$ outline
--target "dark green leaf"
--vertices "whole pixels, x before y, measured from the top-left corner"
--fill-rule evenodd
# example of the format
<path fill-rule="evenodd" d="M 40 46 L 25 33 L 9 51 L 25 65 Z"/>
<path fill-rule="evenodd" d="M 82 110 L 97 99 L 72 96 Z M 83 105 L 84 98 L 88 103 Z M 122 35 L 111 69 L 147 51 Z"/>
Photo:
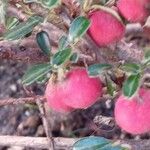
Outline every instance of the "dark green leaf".
<path fill-rule="evenodd" d="M 107 90 L 110 95 L 113 96 L 114 95 L 115 87 L 113 85 L 112 79 L 111 81 L 110 79 L 106 77 Z"/>
<path fill-rule="evenodd" d="M 5 40 L 16 40 L 22 38 L 29 33 L 32 32 L 33 28 L 39 24 L 39 23 L 43 22 L 43 18 L 39 16 L 34 16 L 30 17 L 26 22 L 21 23 L 12 29 L 6 32 L 3 37 L 4 37 Z"/>
<path fill-rule="evenodd" d="M 112 65 L 108 64 L 93 64 L 95 65 L 90 65 L 88 68 L 88 74 L 91 76 L 97 76 L 106 70 L 112 68 Z"/>
<path fill-rule="evenodd" d="M 43 6 L 50 9 L 53 8 L 59 4 L 60 4 L 60 0 L 39 0 L 39 1 L 41 4 Z"/>
<path fill-rule="evenodd" d="M 131 97 L 135 94 L 138 89 L 140 85 L 140 74 L 135 74 L 137 75 L 130 75 L 124 83 L 123 88 L 123 94 L 127 97 Z"/>
<path fill-rule="evenodd" d="M 127 72 L 129 72 L 133 74 L 135 73 L 136 74 L 140 72 L 141 70 L 141 69 L 140 65 L 133 63 L 126 63 L 122 65 L 122 69 Z"/>
<path fill-rule="evenodd" d="M 53 57 L 52 60 L 52 64 L 55 65 L 59 66 L 60 65 L 64 63 L 68 60 L 69 60 L 69 59 L 71 55 L 71 50 L 72 49 L 68 48 L 66 49 L 65 49 L 62 51 L 57 52 Z"/>
<path fill-rule="evenodd" d="M 88 29 L 90 25 L 90 21 L 86 18 L 82 16 L 78 17 L 72 22 L 72 23 L 69 30 L 68 41 L 71 42 L 76 42 L 80 39 L 78 38 L 81 38 Z"/>
<path fill-rule="evenodd" d="M 64 49 L 68 46 L 68 40 L 66 36 L 62 36 L 59 40 L 59 51 L 60 51 Z"/>
<path fill-rule="evenodd" d="M 50 55 L 51 48 L 50 39 L 48 33 L 44 31 L 42 31 L 38 33 L 36 37 L 37 42 L 40 48 L 46 55 Z"/>
<path fill-rule="evenodd" d="M 73 53 L 70 58 L 70 61 L 73 63 L 77 63 L 77 62 L 79 58 L 78 54 L 77 53 Z"/>
<path fill-rule="evenodd" d="M 73 146 L 73 150 L 101 150 L 99 149 L 110 143 L 110 141 L 106 139 L 101 137 L 97 137 L 91 136 L 92 137 L 87 137 L 80 140 L 76 142 Z"/>
<path fill-rule="evenodd" d="M 22 83 L 27 86 L 33 83 L 34 82 L 39 80 L 40 79 L 49 72 L 50 72 L 51 68 L 50 64 L 38 64 L 36 65 L 35 65 L 28 69 L 24 76 L 23 75 Z"/>

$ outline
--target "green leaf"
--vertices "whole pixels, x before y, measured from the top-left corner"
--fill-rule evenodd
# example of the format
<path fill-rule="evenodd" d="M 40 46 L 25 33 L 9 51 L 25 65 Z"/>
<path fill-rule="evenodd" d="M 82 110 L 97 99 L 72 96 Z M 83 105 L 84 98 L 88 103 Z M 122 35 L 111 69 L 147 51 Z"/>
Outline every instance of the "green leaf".
<path fill-rule="evenodd" d="M 68 46 L 69 42 L 68 44 L 68 40 L 66 36 L 62 36 L 59 40 L 59 51 L 63 50 L 64 49 Z"/>
<path fill-rule="evenodd" d="M 141 70 L 141 69 L 140 65 L 133 63 L 126 63 L 122 65 L 122 69 L 127 72 L 134 74 L 136 74 L 140 72 Z"/>
<path fill-rule="evenodd" d="M 14 28 L 15 27 L 19 24 L 19 19 L 18 19 L 15 17 L 7 17 L 6 20 L 6 28 L 9 30 Z"/>
<path fill-rule="evenodd" d="M 88 74 L 91 76 L 97 76 L 108 69 L 112 68 L 112 65 L 108 64 L 93 64 L 95 65 L 90 65 L 88 68 Z"/>
<path fill-rule="evenodd" d="M 123 94 L 127 97 L 131 97 L 135 94 L 138 89 L 140 85 L 140 78 L 141 78 L 140 74 L 132 74 L 134 75 L 130 75 L 124 83 L 123 88 Z"/>
<path fill-rule="evenodd" d="M 45 83 L 49 78 L 46 76 L 44 75 L 41 77 L 37 80 L 36 79 L 36 83 L 41 84 Z"/>
<path fill-rule="evenodd" d="M 106 78 L 107 90 L 110 95 L 113 96 L 114 95 L 115 87 L 113 85 L 112 80 L 107 77 Z"/>
<path fill-rule="evenodd" d="M 99 149 L 110 143 L 110 141 L 102 137 L 96 137 L 92 136 L 90 137 L 82 138 L 82 139 L 76 142 L 73 146 L 73 150 L 101 150 Z"/>
<path fill-rule="evenodd" d="M 90 136 L 91 137 L 87 137 L 83 138 L 75 143 L 73 146 L 73 150 L 124 150 L 124 148 L 118 145 L 115 145 L 109 141 L 109 140 L 102 137 Z"/>
<path fill-rule="evenodd" d="M 1 0 L 0 3 L 0 24 L 4 24 L 5 26 L 6 14 L 6 13 L 8 5 L 8 0 Z"/>
<path fill-rule="evenodd" d="M 24 76 L 23 75 L 22 83 L 27 86 L 35 82 L 36 81 L 38 81 L 40 79 L 50 71 L 51 71 L 52 68 L 51 68 L 50 64 L 39 64 L 35 65 L 28 69 Z"/>
<path fill-rule="evenodd" d="M 69 59 L 71 55 L 71 51 L 72 53 L 71 48 L 66 48 L 68 49 L 65 49 L 62 51 L 57 52 L 53 57 L 52 60 L 52 64 L 55 65 L 59 66 L 60 65 L 64 63 L 68 60 L 69 60 Z"/>
<path fill-rule="evenodd" d="M 60 4 L 60 0 L 39 0 L 39 1 L 43 7 L 45 7 L 51 9 L 59 5 Z"/>
<path fill-rule="evenodd" d="M 78 54 L 77 53 L 73 53 L 70 58 L 70 61 L 73 63 L 77 63 L 77 62 L 79 58 Z"/>
<path fill-rule="evenodd" d="M 150 63 L 150 48 L 146 48 L 144 55 L 144 58 L 143 63 L 146 64 Z"/>
<path fill-rule="evenodd" d="M 90 25 L 90 21 L 86 18 L 82 16 L 77 17 L 73 22 L 72 22 L 70 27 L 69 30 L 68 41 L 72 43 L 72 42 L 76 43 L 79 39 L 80 38 L 83 36 L 88 29 Z"/>
<path fill-rule="evenodd" d="M 51 49 L 50 39 L 48 33 L 44 31 L 39 32 L 36 36 L 36 39 L 38 44 L 40 48 L 46 55 L 50 55 Z"/>
<path fill-rule="evenodd" d="M 39 23 L 43 22 L 43 18 L 39 16 L 34 16 L 30 17 L 26 22 L 21 23 L 12 29 L 6 32 L 3 37 L 4 37 L 5 40 L 17 40 L 23 38 L 23 37 L 31 32 L 32 32 L 33 28 L 39 24 Z"/>

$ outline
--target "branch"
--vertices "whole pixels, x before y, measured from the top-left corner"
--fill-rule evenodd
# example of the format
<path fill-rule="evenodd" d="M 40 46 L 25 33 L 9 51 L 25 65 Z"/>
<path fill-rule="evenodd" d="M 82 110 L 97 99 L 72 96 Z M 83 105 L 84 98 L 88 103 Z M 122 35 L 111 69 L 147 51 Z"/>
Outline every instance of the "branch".
<path fill-rule="evenodd" d="M 6 101 L 6 99 L 2 100 L 0 100 L 0 108 L 1 106 L 10 105 L 24 104 L 27 103 L 35 103 L 37 99 L 42 102 L 45 102 L 45 98 L 42 96 L 36 96 L 34 97 L 20 98 L 17 99 L 16 97 L 16 99 L 10 98 L 9 97 Z"/>
<path fill-rule="evenodd" d="M 40 113 L 42 118 L 43 125 L 47 138 L 49 145 L 49 150 L 54 150 L 54 143 L 52 135 L 52 131 L 49 124 L 48 123 L 46 116 L 45 109 L 43 103 L 42 104 L 40 100 L 36 100 L 38 101 L 36 102 L 39 108 Z"/>
<path fill-rule="evenodd" d="M 49 147 L 48 139 L 43 137 L 29 137 L 13 136 L 0 136 L 0 146 L 16 146 L 27 147 L 36 148 L 47 149 L 51 149 L 51 147 Z M 69 150 L 71 147 L 76 141 L 76 139 L 60 138 L 56 138 L 54 139 L 55 147 L 58 150 L 62 149 L 60 150 Z"/>

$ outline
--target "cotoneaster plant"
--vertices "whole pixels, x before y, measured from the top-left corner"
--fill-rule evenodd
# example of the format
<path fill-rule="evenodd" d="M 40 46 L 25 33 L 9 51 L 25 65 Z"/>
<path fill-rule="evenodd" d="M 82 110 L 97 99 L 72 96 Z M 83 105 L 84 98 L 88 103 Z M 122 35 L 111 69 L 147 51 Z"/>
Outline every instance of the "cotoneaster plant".
<path fill-rule="evenodd" d="M 58 81 L 54 82 L 50 81 L 47 85 L 45 95 L 49 106 L 57 111 L 70 111 L 73 109 L 71 108 L 78 109 L 85 109 L 89 107 L 93 104 L 99 99 L 102 94 L 102 84 L 99 78 L 90 78 L 87 73 L 86 69 L 82 68 L 73 68 L 67 73 L 62 81 Z"/>
<path fill-rule="evenodd" d="M 149 8 L 150 0 L 118 0 L 117 5 L 118 8 L 120 12 L 125 18 L 126 19 L 131 22 L 144 22 L 148 16 L 149 14 L 150 16 L 150 10 Z"/>
<path fill-rule="evenodd" d="M 91 22 L 90 29 L 89 27 L 88 33 L 91 37 L 96 43 L 97 45 L 102 46 L 107 46 L 111 44 L 115 43 L 119 41 L 123 38 L 125 31 L 125 27 L 123 23 L 115 10 L 108 8 L 104 9 L 102 6 L 103 9 L 95 10 L 89 13 L 89 18 Z"/>
<path fill-rule="evenodd" d="M 117 124 L 124 130 L 129 133 L 134 134 L 140 134 L 145 133 L 150 131 L 150 90 L 148 89 L 141 88 L 138 93 L 138 94 L 133 97 L 130 99 L 122 95 L 118 98 L 116 103 L 115 106 L 115 119 Z"/>

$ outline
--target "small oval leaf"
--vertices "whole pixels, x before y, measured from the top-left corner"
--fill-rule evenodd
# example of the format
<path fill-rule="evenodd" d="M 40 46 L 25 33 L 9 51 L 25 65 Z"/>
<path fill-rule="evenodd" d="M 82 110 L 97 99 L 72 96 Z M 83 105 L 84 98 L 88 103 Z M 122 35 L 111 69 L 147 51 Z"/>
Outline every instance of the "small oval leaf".
<path fill-rule="evenodd" d="M 92 64 L 94 65 L 90 65 L 88 68 L 88 74 L 91 76 L 98 76 L 99 75 L 106 70 L 112 68 L 112 65 L 108 64 Z"/>
<path fill-rule="evenodd" d="M 13 29 L 9 30 L 4 34 L 3 38 L 6 40 L 17 40 L 23 38 L 23 37 L 31 32 L 32 32 L 33 28 L 39 24 L 39 23 L 43 22 L 43 18 L 39 16 L 31 16 L 27 21 L 19 24 L 15 27 Z"/>
<path fill-rule="evenodd" d="M 50 64 L 38 64 L 36 65 L 35 65 L 28 69 L 23 77 L 22 82 L 23 84 L 27 86 L 35 82 L 36 81 L 37 81 L 43 77 L 45 75 L 51 70 L 51 68 Z"/>
<path fill-rule="evenodd" d="M 122 65 L 122 69 L 127 72 L 134 74 L 136 74 L 140 72 L 141 70 L 141 69 L 140 65 L 133 63 L 126 63 Z"/>
<path fill-rule="evenodd" d="M 71 55 L 71 48 L 66 48 L 68 49 L 65 49 L 56 53 L 53 57 L 52 60 L 52 64 L 58 66 L 64 63 L 68 60 L 69 60 L 69 59 Z"/>
<path fill-rule="evenodd" d="M 137 91 L 139 86 L 140 86 L 140 76 L 141 78 L 140 74 L 132 74 L 134 75 L 130 75 L 124 83 L 123 86 L 123 92 L 124 96 L 128 97 L 132 97 L 136 92 Z"/>
<path fill-rule="evenodd" d="M 59 40 L 59 51 L 60 51 L 64 49 L 69 45 L 68 40 L 66 36 L 62 36 Z"/>
<path fill-rule="evenodd" d="M 110 143 L 109 140 L 106 139 L 102 137 L 98 137 L 90 136 L 92 137 L 87 137 L 80 140 L 76 142 L 73 146 L 73 150 L 97 150 L 99 147 L 99 149 Z"/>
<path fill-rule="evenodd" d="M 70 58 L 70 61 L 73 63 L 77 63 L 77 62 L 79 58 L 78 54 L 77 53 L 73 53 Z"/>
<path fill-rule="evenodd" d="M 48 33 L 44 31 L 39 32 L 36 36 L 36 39 L 38 44 L 40 48 L 46 55 L 50 55 L 51 48 L 50 39 Z"/>
<path fill-rule="evenodd" d="M 79 39 L 80 38 L 81 38 L 88 29 L 90 25 L 90 21 L 86 18 L 82 16 L 77 17 L 73 22 L 72 22 L 70 27 L 69 30 L 68 41 L 72 43 L 72 42 L 76 43 Z"/>

